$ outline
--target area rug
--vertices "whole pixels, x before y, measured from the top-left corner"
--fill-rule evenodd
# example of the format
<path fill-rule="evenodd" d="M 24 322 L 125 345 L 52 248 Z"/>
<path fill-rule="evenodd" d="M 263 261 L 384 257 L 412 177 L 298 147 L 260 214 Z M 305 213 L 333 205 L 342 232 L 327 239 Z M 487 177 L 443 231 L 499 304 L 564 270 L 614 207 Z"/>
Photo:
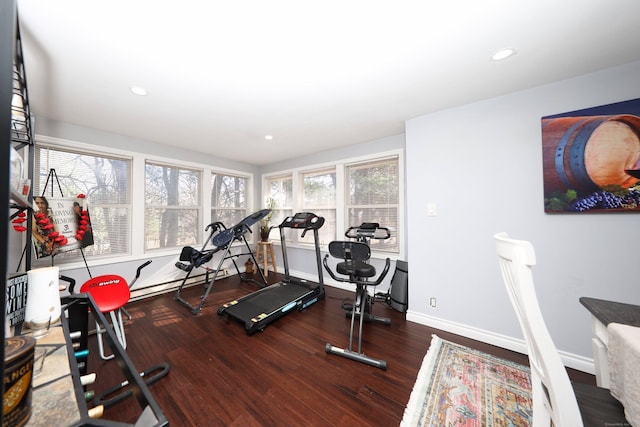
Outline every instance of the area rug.
<path fill-rule="evenodd" d="M 529 427 L 532 423 L 532 408 L 530 374 L 529 367 L 508 361 L 476 350 L 447 341 L 433 335 L 431 344 L 419 372 L 401 423 L 401 427 L 481 427 Z"/>

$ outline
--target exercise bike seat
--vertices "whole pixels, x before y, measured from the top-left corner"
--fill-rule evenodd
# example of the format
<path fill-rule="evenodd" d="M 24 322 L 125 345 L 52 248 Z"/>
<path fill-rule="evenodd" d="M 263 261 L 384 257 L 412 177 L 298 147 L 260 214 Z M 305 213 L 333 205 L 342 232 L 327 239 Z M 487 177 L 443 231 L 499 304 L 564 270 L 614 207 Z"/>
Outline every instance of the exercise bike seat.
<path fill-rule="evenodd" d="M 345 260 L 336 264 L 336 271 L 340 274 L 358 279 L 372 277 L 376 275 L 376 270 L 374 266 L 366 262 L 370 257 L 370 250 L 369 246 L 361 242 L 345 241 L 333 241 L 329 243 L 329 251 L 332 256 L 339 259 Z"/>
<path fill-rule="evenodd" d="M 97 307 L 101 312 L 106 313 L 116 310 L 124 306 L 130 300 L 130 292 L 128 282 L 122 277 L 118 275 L 109 274 L 95 277 L 85 282 L 80 289 L 80 293 L 89 293 L 92 297 Z"/>

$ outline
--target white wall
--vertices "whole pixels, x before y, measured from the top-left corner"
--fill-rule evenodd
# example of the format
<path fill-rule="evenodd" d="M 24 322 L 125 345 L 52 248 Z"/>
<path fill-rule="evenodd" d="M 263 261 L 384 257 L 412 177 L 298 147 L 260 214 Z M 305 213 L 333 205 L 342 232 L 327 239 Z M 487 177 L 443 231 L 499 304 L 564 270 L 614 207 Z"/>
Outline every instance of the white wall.
<path fill-rule="evenodd" d="M 412 272 L 409 284 L 409 319 L 478 338 L 488 342 L 524 352 L 519 328 L 500 275 L 492 235 L 506 230 L 512 237 L 531 241 L 536 249 L 538 264 L 534 272 L 540 304 L 557 347 L 573 359 L 566 362 L 576 368 L 591 371 L 590 316 L 578 301 L 579 297 L 586 296 L 640 304 L 640 279 L 637 274 L 636 242 L 640 241 L 640 217 L 636 214 L 544 214 L 541 127 L 541 117 L 640 97 L 640 62 L 489 100 L 438 112 L 409 120 L 406 125 L 409 262 Z M 436 203 L 437 217 L 426 217 L 426 203 Z M 437 308 L 428 308 L 429 297 L 437 297 Z"/>

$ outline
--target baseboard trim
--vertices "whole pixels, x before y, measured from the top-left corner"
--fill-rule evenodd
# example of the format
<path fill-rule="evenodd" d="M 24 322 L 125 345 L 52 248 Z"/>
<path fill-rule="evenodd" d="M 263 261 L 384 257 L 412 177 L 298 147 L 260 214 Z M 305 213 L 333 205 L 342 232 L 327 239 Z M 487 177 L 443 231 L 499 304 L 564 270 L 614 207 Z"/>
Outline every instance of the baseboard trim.
<path fill-rule="evenodd" d="M 405 318 L 409 321 L 442 330 L 513 351 L 523 354 L 527 354 L 526 344 L 523 340 L 499 334 L 467 325 L 454 322 L 448 320 L 426 315 L 408 310 Z M 562 351 L 558 351 L 565 366 L 594 375 L 595 371 L 594 363 L 593 359 Z"/>

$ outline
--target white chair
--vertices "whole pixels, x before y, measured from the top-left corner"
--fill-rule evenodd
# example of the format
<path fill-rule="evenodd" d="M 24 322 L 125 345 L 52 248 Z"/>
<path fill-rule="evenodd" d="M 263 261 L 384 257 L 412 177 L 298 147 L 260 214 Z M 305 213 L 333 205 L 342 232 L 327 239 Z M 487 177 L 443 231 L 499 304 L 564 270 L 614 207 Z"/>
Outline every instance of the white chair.
<path fill-rule="evenodd" d="M 569 378 L 565 367 L 548 331 L 538 303 L 533 280 L 532 269 L 536 262 L 534 249 L 530 242 L 510 239 L 507 233 L 495 234 L 496 247 L 502 274 L 509 296 L 518 319 L 527 345 L 531 371 L 533 410 L 533 427 L 549 427 L 552 421 L 555 427 L 610 426 L 630 426 L 624 416 L 624 410 L 621 404 L 611 396 L 609 390 L 586 384 L 572 383 Z"/>

